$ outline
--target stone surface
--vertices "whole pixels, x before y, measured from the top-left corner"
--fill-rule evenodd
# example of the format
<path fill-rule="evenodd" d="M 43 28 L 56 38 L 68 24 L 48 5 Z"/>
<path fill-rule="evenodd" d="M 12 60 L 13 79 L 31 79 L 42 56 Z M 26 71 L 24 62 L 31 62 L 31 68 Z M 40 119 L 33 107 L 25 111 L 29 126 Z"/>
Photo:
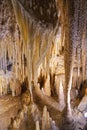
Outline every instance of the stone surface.
<path fill-rule="evenodd" d="M 8 130 L 8 129 L 9 124 L 10 126 L 11 118 L 14 118 L 17 114 L 19 108 L 20 110 L 21 106 L 21 102 L 20 97 L 13 97 L 10 95 L 6 96 L 5 96 L 1 98 L 0 99 L 0 130 Z"/>
<path fill-rule="evenodd" d="M 72 129 L 76 130 L 80 129 L 84 129 L 85 124 L 85 120 L 82 114 L 83 108 L 84 110 L 87 104 L 85 96 L 87 87 L 85 83 L 87 79 L 87 43 L 86 45 L 87 37 L 87 7 L 86 9 L 87 1 L 85 0 L 66 0 L 68 1 L 62 0 L 43 0 L 45 1 L 37 0 L 2 0 L 0 3 L 0 96 L 6 95 L 8 86 L 8 79 L 10 83 L 12 77 L 18 81 L 17 83 L 12 82 L 12 86 L 11 90 L 15 92 L 12 93 L 13 96 L 21 94 L 20 90 L 18 88 L 22 87 L 22 92 L 24 92 L 27 88 L 29 92 L 24 98 L 23 102 L 28 108 L 30 105 L 30 99 L 33 104 L 35 101 L 35 109 L 33 109 L 33 112 L 29 112 L 30 108 L 28 110 L 30 117 L 28 121 L 28 127 L 26 127 L 27 121 L 23 121 L 25 117 L 24 115 L 25 111 L 22 107 L 18 115 L 19 117 L 15 116 L 13 124 L 14 128 L 25 129 L 35 129 L 36 120 L 40 117 L 36 116 L 43 111 L 42 107 L 46 104 L 50 114 L 52 117 L 51 122 L 53 118 L 55 120 L 52 125 L 52 129 L 56 129 L 55 123 L 62 129 Z M 47 117 L 45 112 L 45 120 L 48 120 L 49 113 Z M 14 88 L 17 88 L 17 93 L 16 95 Z M 23 124 L 20 124 L 19 118 L 20 119 Z M 40 121 L 40 130 L 42 125 Z M 76 105 L 75 102 L 79 102 Z M 40 118 L 43 118 L 42 114 Z M 39 130 L 39 124 L 37 128 Z M 11 74 L 9 77 L 9 72 Z M 19 125 L 17 124 L 19 121 Z M 61 128 L 61 124 L 63 125 Z"/>
<path fill-rule="evenodd" d="M 87 111 L 87 95 L 85 95 L 82 99 L 79 105 L 78 106 L 79 111 L 83 112 L 86 111 Z"/>

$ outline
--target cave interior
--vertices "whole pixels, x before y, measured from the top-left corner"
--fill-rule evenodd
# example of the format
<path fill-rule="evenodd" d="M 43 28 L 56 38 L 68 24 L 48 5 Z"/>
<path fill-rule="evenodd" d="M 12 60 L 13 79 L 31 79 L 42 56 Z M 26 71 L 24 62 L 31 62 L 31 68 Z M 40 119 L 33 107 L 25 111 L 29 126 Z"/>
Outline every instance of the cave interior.
<path fill-rule="evenodd" d="M 87 48 L 87 0 L 1 0 L 0 3 L 0 130 L 87 130 L 87 52 L 86 54 Z"/>

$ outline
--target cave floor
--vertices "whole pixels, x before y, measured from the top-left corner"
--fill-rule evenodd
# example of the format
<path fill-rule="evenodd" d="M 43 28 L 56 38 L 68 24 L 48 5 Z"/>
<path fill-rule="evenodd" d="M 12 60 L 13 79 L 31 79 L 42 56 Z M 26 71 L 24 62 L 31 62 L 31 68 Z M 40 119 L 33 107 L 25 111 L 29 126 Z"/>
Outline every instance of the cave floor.
<path fill-rule="evenodd" d="M 0 98 L 0 130 L 7 130 L 8 127 L 11 121 L 11 118 L 15 117 L 17 114 L 19 108 L 20 110 L 21 106 L 21 97 L 12 97 L 11 95 L 7 95 Z"/>
<path fill-rule="evenodd" d="M 66 117 L 62 111 L 60 111 L 59 106 L 57 101 L 56 101 L 51 97 L 49 98 L 48 96 L 40 94 L 40 93 L 39 89 L 37 89 L 34 94 L 34 101 L 37 105 L 40 111 L 42 111 L 44 106 L 45 105 L 46 105 L 50 115 L 55 122 L 57 127 L 59 126 L 60 128 L 60 130 L 67 130 L 67 128 L 70 130 L 79 130 L 79 129 L 83 130 L 83 129 L 85 130 L 84 127 L 87 123 L 85 120 L 85 118 L 83 116 L 82 112 L 81 112 L 77 109 L 73 111 L 73 117 L 69 122 Z M 87 101 L 87 97 L 83 103 L 83 100 L 81 105 L 82 109 L 83 107 L 84 102 L 86 105 Z M 61 108 L 62 110 L 62 107 Z"/>
<path fill-rule="evenodd" d="M 11 95 L 7 95 L 0 98 L 0 130 L 9 130 L 7 129 L 11 121 L 11 118 L 17 116 L 18 109 L 22 108 L 21 107 L 21 96 L 19 97 L 12 97 Z M 58 102 L 52 98 L 50 96 L 50 98 L 44 95 L 40 94 L 40 92 L 38 89 L 37 92 L 35 90 L 33 94 L 35 95 L 33 95 L 34 97 L 34 102 L 37 106 L 41 113 L 42 115 L 43 107 L 46 105 L 50 115 L 55 122 L 57 127 L 61 125 L 62 122 L 63 124 L 62 119 L 62 111 L 61 113 L 58 109 Z M 26 115 L 25 118 L 21 124 L 19 130 L 33 130 L 35 129 L 35 125 L 34 123 L 31 115 L 30 114 L 28 119 Z M 75 122 L 77 123 L 79 121 L 79 123 L 82 123 L 83 118 L 78 117 L 81 118 L 77 121 Z M 78 130 L 78 128 L 74 129 L 77 130 Z"/>
<path fill-rule="evenodd" d="M 59 103 L 58 105 L 57 97 L 55 97 L 55 99 L 51 97 L 49 97 L 45 95 L 43 95 L 41 91 L 38 90 L 40 89 L 36 89 L 34 92 L 34 96 L 33 94 L 35 104 L 36 104 L 41 112 L 42 112 L 45 105 L 47 106 L 47 110 L 49 111 L 50 117 L 53 118 L 51 119 L 55 121 L 57 128 L 59 126 L 62 119 L 61 116 L 62 118 L 62 113 L 63 112 L 59 111 L 58 107 L 59 109 Z M 62 111 L 62 106 L 61 109 Z"/>

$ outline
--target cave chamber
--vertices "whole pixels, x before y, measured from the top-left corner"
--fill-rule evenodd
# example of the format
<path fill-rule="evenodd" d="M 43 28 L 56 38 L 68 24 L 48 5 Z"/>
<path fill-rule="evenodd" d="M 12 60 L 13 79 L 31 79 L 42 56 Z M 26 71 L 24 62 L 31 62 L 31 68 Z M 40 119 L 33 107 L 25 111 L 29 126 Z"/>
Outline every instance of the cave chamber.
<path fill-rule="evenodd" d="M 87 52 L 86 54 L 87 48 L 87 0 L 2 0 L 0 3 L 0 130 L 68 130 L 87 130 Z"/>

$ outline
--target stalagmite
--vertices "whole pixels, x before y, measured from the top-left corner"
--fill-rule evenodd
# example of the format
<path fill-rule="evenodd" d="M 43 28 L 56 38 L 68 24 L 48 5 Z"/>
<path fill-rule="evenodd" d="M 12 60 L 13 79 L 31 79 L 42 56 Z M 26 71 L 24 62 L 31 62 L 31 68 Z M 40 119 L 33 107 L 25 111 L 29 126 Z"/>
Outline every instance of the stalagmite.
<path fill-rule="evenodd" d="M 47 129 L 49 130 L 51 126 L 51 124 L 49 112 L 47 114 Z"/>
<path fill-rule="evenodd" d="M 47 119 L 47 108 L 48 107 L 44 106 L 42 119 L 42 130 L 47 130 L 47 125 L 46 127 Z"/>
<path fill-rule="evenodd" d="M 73 72 L 73 68 L 72 66 L 70 73 L 70 77 L 68 85 L 68 89 L 67 96 L 68 97 L 67 104 L 67 117 L 71 119 L 72 119 L 72 112 L 70 100 L 70 93 L 72 85 L 72 78 Z"/>
<path fill-rule="evenodd" d="M 51 94 L 50 81 L 50 76 L 48 74 L 46 81 L 45 80 L 44 90 L 47 96 L 50 96 Z"/>
<path fill-rule="evenodd" d="M 55 120 L 54 122 L 53 120 L 51 126 L 52 130 L 60 130 L 56 127 L 55 122 Z"/>
<path fill-rule="evenodd" d="M 49 115 L 49 111 L 48 113 L 47 108 L 45 105 L 43 109 L 42 122 L 42 129 L 40 130 L 52 130 L 50 129 L 54 130 L 58 130 L 58 129 L 55 124 L 55 120 L 54 122 Z"/>
<path fill-rule="evenodd" d="M 64 94 L 63 89 L 64 89 L 62 84 L 62 80 L 60 80 L 59 93 L 59 103 L 60 107 L 64 107 L 65 105 L 64 98 Z"/>
<path fill-rule="evenodd" d="M 40 130 L 40 128 L 39 121 L 36 121 L 36 130 Z"/>
<path fill-rule="evenodd" d="M 13 122 L 12 130 L 20 128 L 19 127 L 19 123 L 20 123 L 16 117 Z"/>
<path fill-rule="evenodd" d="M 60 88 L 59 83 L 58 76 L 55 76 L 55 87 L 57 95 L 59 95 L 59 86 Z"/>
<path fill-rule="evenodd" d="M 20 121 L 21 119 L 21 122 L 24 118 L 24 113 L 22 109 L 21 112 L 20 110 L 18 114 L 19 114 Z"/>

